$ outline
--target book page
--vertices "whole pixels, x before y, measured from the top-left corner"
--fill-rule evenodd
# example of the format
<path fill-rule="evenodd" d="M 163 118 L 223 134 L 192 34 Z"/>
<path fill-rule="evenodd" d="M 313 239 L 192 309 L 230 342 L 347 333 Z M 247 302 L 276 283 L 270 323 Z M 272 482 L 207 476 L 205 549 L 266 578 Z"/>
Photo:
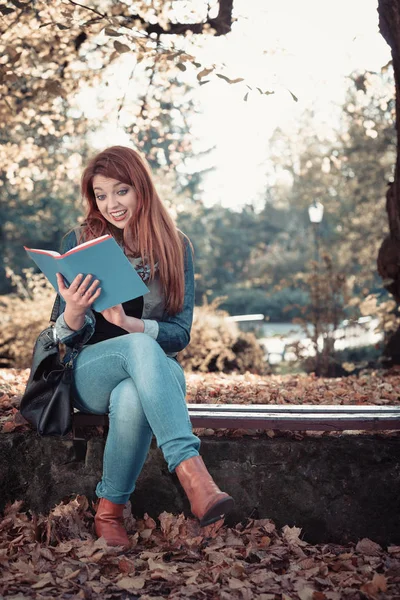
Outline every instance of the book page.
<path fill-rule="evenodd" d="M 49 255 L 56 257 L 60 257 L 60 253 L 55 251 L 39 249 L 28 248 L 30 249 L 26 249 L 33 252 L 36 252 Z"/>
<path fill-rule="evenodd" d="M 92 245 L 101 241 L 104 239 L 108 238 L 111 236 L 108 234 L 96 238 L 88 241 L 78 245 L 66 252 L 63 256 L 76 251 L 84 248 L 84 247 Z"/>

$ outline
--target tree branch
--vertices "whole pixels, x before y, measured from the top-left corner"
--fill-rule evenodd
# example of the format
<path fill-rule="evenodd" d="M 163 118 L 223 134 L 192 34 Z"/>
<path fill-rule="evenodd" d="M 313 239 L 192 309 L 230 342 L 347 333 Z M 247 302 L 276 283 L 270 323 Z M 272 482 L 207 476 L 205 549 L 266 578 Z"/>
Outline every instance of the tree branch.
<path fill-rule="evenodd" d="M 125 23 L 130 23 L 138 21 L 142 24 L 144 29 L 148 35 L 152 34 L 161 35 L 182 35 L 189 31 L 196 34 L 203 34 L 205 25 L 210 25 L 216 32 L 215 36 L 224 35 L 231 31 L 232 21 L 233 0 L 219 0 L 219 11 L 217 17 L 214 19 L 207 18 L 204 22 L 196 23 L 169 23 L 167 29 L 158 24 L 150 24 L 141 16 L 137 14 L 128 16 L 122 15 L 113 15 L 113 18 L 121 17 L 124 21 L 121 26 Z M 110 19 L 107 15 L 102 13 L 91 7 L 79 3 L 74 0 L 68 0 L 71 4 L 90 11 L 104 19 Z"/>
<path fill-rule="evenodd" d="M 92 12 L 103 18 L 108 19 L 107 15 L 101 13 L 95 9 L 85 5 L 83 5 L 79 3 L 74 0 L 68 0 L 70 4 L 71 4 L 78 7 L 83 8 Z"/>

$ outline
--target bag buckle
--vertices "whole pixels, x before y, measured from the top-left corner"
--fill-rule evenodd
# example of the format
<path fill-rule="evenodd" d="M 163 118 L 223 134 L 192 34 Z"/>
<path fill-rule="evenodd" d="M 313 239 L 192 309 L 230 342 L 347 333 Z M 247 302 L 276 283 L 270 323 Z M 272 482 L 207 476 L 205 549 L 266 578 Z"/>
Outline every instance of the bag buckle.
<path fill-rule="evenodd" d="M 56 344 L 56 339 L 55 341 L 53 329 L 52 327 L 51 331 L 46 330 L 42 336 L 42 341 L 43 345 L 46 350 L 50 348 Z"/>
<path fill-rule="evenodd" d="M 76 358 L 79 353 L 80 349 L 79 347 L 74 347 L 71 353 L 71 354 L 67 363 L 65 363 L 65 367 L 72 369 L 74 365 L 74 362 Z"/>

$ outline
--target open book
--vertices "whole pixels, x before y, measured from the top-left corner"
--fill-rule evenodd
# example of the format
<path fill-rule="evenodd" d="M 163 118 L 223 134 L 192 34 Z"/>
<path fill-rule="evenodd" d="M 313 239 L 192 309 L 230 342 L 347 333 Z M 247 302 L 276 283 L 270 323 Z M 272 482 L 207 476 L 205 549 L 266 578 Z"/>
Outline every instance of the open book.
<path fill-rule="evenodd" d="M 99 312 L 113 306 L 139 297 L 150 292 L 115 240 L 111 235 L 105 235 L 81 244 L 61 255 L 54 251 L 35 249 L 24 247 L 28 254 L 58 292 L 56 273 L 62 273 L 68 286 L 80 272 L 85 276 L 89 274 L 93 275 L 93 279 L 99 279 L 102 290 L 98 299 L 93 303 L 92 307 Z"/>

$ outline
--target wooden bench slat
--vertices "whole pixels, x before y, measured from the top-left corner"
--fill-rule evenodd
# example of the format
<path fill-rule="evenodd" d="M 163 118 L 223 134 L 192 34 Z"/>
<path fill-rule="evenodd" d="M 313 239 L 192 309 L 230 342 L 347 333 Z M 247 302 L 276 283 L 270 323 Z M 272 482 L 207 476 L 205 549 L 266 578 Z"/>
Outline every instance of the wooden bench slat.
<path fill-rule="evenodd" d="M 335 413 L 339 414 L 343 413 L 350 414 L 373 414 L 378 416 L 395 411 L 400 415 L 400 406 L 354 405 L 314 405 L 310 404 L 304 405 L 259 404 L 250 405 L 236 404 L 188 404 L 189 413 L 193 414 L 207 410 L 213 413 L 217 412 L 232 413 L 230 412 L 250 414 L 255 412 L 266 413 L 281 413 L 285 414 L 296 413 L 309 413 L 313 414 L 318 413 Z"/>
<path fill-rule="evenodd" d="M 400 407 L 390 406 L 378 406 L 326 405 L 322 406 L 306 405 L 244 405 L 232 404 L 228 405 L 188 404 L 189 414 L 194 428 L 258 429 L 334 431 L 353 430 L 393 430 L 400 429 Z M 79 430 L 91 426 L 108 426 L 108 416 L 76 412 L 74 416 L 74 436 L 78 437 Z"/>
<path fill-rule="evenodd" d="M 276 412 L 265 413 L 261 412 L 248 413 L 232 412 L 228 413 L 221 411 L 209 411 L 205 410 L 194 413 L 189 413 L 192 418 L 229 419 L 233 421 L 240 419 L 245 419 L 250 422 L 253 420 L 265 420 L 266 422 L 271 419 L 279 419 L 283 421 L 295 418 L 301 420 L 307 421 L 326 420 L 328 421 L 334 419 L 338 421 L 345 420 L 353 421 L 358 420 L 368 421 L 369 420 L 387 420 L 396 419 L 400 420 L 400 412 L 387 413 L 383 416 L 379 416 L 368 413 L 362 415 L 344 412 L 340 414 L 334 412 L 321 414 L 305 414 L 292 412 L 287 414 Z"/>

